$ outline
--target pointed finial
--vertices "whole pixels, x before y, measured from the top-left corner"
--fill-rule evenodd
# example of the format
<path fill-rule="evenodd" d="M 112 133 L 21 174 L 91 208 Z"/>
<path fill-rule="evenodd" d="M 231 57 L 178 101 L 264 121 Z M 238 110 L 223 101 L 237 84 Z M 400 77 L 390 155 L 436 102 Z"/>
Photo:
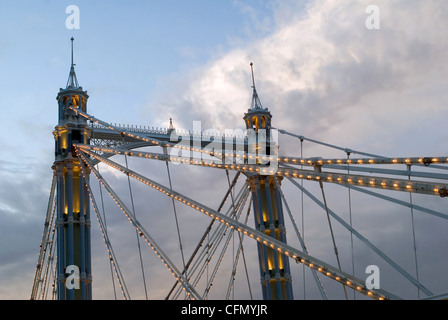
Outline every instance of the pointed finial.
<path fill-rule="evenodd" d="M 74 39 L 72 36 L 71 41 L 71 65 L 72 67 L 76 64 L 74 64 L 73 53 L 73 45 Z"/>
<path fill-rule="evenodd" d="M 253 67 L 253 63 L 252 62 L 250 63 L 251 69 L 252 78 L 253 84 L 253 88 L 255 91 L 255 87 L 254 74 Z"/>
<path fill-rule="evenodd" d="M 79 85 L 77 80 L 75 71 L 74 66 L 75 66 L 73 56 L 73 43 L 74 39 L 72 36 L 71 41 L 71 67 L 69 77 L 67 81 L 66 89 L 67 88 L 79 88 Z"/>
<path fill-rule="evenodd" d="M 253 64 L 252 62 L 250 63 L 252 76 L 253 87 L 252 85 L 253 91 L 252 101 L 251 108 L 254 109 L 261 109 L 262 107 L 262 105 L 257 93 L 255 85 L 254 74 L 253 68 Z"/>

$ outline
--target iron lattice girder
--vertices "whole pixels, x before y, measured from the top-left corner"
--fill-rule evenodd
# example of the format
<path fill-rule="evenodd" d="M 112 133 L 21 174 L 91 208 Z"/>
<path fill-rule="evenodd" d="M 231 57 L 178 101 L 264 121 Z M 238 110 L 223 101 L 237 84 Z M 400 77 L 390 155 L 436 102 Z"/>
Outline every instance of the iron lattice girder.
<path fill-rule="evenodd" d="M 312 170 L 301 169 L 292 167 L 284 168 L 285 167 L 271 168 L 266 166 L 253 164 L 226 164 L 218 159 L 203 159 L 173 156 L 168 154 L 164 154 L 139 151 L 131 151 L 127 149 L 98 147 L 86 145 L 78 144 L 76 146 L 85 150 L 87 149 L 111 154 L 117 154 L 167 161 L 183 163 L 194 165 L 214 167 L 215 168 L 240 171 L 248 173 L 255 173 L 267 175 L 275 175 L 293 178 L 339 184 L 349 186 L 357 186 L 409 192 L 441 196 L 443 196 L 444 190 L 448 190 L 448 184 L 444 184 L 426 181 L 421 181 L 401 179 L 396 179 L 385 177 L 378 177 L 345 173 L 327 172 Z"/>
<path fill-rule="evenodd" d="M 205 134 L 201 132 L 196 133 L 177 131 L 176 129 L 156 128 L 140 128 L 132 126 L 128 126 L 112 125 L 100 120 L 77 109 L 72 109 L 92 122 L 89 127 L 92 131 L 92 139 L 115 141 L 122 143 L 128 143 L 145 142 L 144 146 L 172 146 L 175 144 L 181 145 L 185 148 L 193 147 L 199 149 L 194 151 L 199 151 L 205 148 L 211 144 L 221 144 L 223 150 L 231 143 L 237 150 L 248 147 L 247 140 L 243 137 L 238 137 L 214 134 Z"/>
<path fill-rule="evenodd" d="M 273 172 L 273 168 L 269 168 L 256 165 L 244 164 L 216 164 L 216 160 L 206 161 L 181 158 L 180 162 L 193 164 L 208 165 L 216 165 L 214 167 L 268 175 L 276 174 L 288 177 L 318 181 L 346 185 L 362 186 L 390 190 L 411 192 L 443 196 L 448 196 L 448 184 L 442 184 L 430 182 L 416 181 L 411 181 L 403 179 L 393 179 L 342 173 L 324 172 L 317 170 L 318 172 L 308 170 L 293 168 L 278 168 Z M 433 163 L 448 163 L 448 157 L 402 158 L 389 158 L 381 157 L 377 158 L 353 159 L 306 159 L 294 157 L 260 156 L 242 153 L 244 154 L 233 153 L 233 150 L 227 150 L 232 160 L 236 158 L 252 160 L 275 161 L 279 163 L 305 164 L 320 168 L 326 164 L 334 163 L 339 164 L 349 164 L 355 161 L 358 164 L 396 164 L 400 163 L 426 165 Z M 103 126 L 103 130 L 108 130 L 123 137 L 146 143 L 146 145 L 156 145 L 164 147 L 171 147 L 193 151 L 202 152 L 208 152 L 215 156 L 220 156 L 224 158 L 226 151 L 216 155 L 212 150 L 204 149 L 203 144 L 208 145 L 211 141 L 203 141 L 202 135 L 197 136 L 201 143 L 198 149 L 191 148 L 191 146 L 179 145 L 160 140 L 156 137 L 151 136 L 151 133 L 143 131 L 134 133 L 126 131 L 124 128 L 117 127 L 94 117 L 76 108 L 70 107 L 70 109 L 93 123 Z M 247 140 L 241 140 L 235 139 L 234 143 L 240 143 L 247 144 Z M 169 134 L 165 134 L 165 139 L 168 139 Z M 172 161 L 175 157 L 171 157 L 168 160 Z M 195 142 L 190 140 L 194 146 Z M 231 148 L 235 150 L 235 145 Z"/>
<path fill-rule="evenodd" d="M 374 299 L 399 299 L 396 296 L 382 289 L 368 289 L 363 281 L 303 252 L 250 227 L 235 220 L 177 192 L 154 181 L 101 156 L 85 148 L 83 151 L 87 154 L 108 165 L 174 199 L 204 214 L 229 227 L 254 239 L 262 244 L 282 253 L 300 263 L 321 273 L 326 276 Z"/>

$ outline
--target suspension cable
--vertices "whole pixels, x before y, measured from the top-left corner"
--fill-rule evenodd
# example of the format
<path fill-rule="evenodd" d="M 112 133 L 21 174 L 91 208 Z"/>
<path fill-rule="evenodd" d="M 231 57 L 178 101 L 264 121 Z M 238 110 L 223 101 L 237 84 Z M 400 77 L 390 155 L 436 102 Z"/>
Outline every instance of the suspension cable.
<path fill-rule="evenodd" d="M 239 247 L 238 251 L 241 251 L 242 256 L 243 260 L 243 263 L 246 275 L 247 282 L 248 284 L 249 292 L 251 300 L 253 299 L 252 297 L 252 293 L 248 274 L 246 260 L 242 241 L 242 237 L 240 233 L 237 233 L 239 238 Z M 233 192 L 230 193 L 231 196 L 232 204 L 234 208 L 233 215 L 236 220 L 236 214 L 235 210 L 236 210 L 235 204 L 233 196 Z M 225 169 L 229 188 L 231 188 L 231 184 L 229 175 L 228 170 L 226 170 Z M 248 216 L 250 211 L 249 210 L 247 214 Z M 245 223 L 247 224 L 247 220 Z"/>
<path fill-rule="evenodd" d="M 351 252 L 352 272 L 353 276 L 355 273 L 354 252 L 353 236 L 353 232 L 351 231 L 350 231 L 350 236 Z M 353 227 L 352 218 L 352 213 L 351 194 L 351 186 L 348 186 L 348 196 L 349 216 L 349 223 L 351 228 Z M 347 167 L 347 173 L 350 174 L 350 162 Z M 350 157 L 350 152 L 347 152 L 347 159 L 351 158 Z M 353 297 L 355 300 L 356 296 L 355 290 L 353 293 Z"/>
<path fill-rule="evenodd" d="M 305 241 L 305 231 L 304 202 L 304 193 L 302 189 L 301 191 L 301 208 L 302 216 L 301 216 L 303 240 Z M 305 265 L 302 264 L 302 270 L 303 284 L 303 288 L 304 300 L 306 300 L 306 288 Z M 303 139 L 300 139 L 300 149 L 301 157 L 303 160 Z M 302 179 L 301 179 L 301 185 L 303 189 L 304 180 Z M 303 165 L 301 165 L 301 169 L 303 170 Z"/>
<path fill-rule="evenodd" d="M 131 224 L 137 229 L 135 230 L 141 231 L 141 235 L 158 256 L 160 260 L 164 263 L 167 268 L 177 279 L 181 279 L 181 283 L 188 292 L 196 298 L 201 298 L 192 285 L 183 279 L 184 278 L 174 264 L 165 253 L 158 245 L 141 224 L 133 215 L 124 203 L 118 196 L 114 190 L 110 186 L 96 170 L 84 152 L 79 152 L 79 154 L 95 175 L 97 179 L 99 179 L 103 185 L 107 190 L 111 197 L 116 203 L 121 210 L 126 216 Z M 103 158 L 100 159 L 107 164 L 110 164 L 111 160 L 107 160 Z M 133 171 L 120 166 L 126 171 L 127 169 L 128 174 Z M 88 154 L 93 155 L 93 154 L 88 152 Z M 98 155 L 93 156 L 97 157 Z"/>
<path fill-rule="evenodd" d="M 45 263 L 45 267 L 44 278 L 42 279 L 43 285 L 41 289 L 41 295 L 42 299 L 46 299 L 48 293 L 47 286 L 49 281 L 48 278 L 49 274 L 51 278 L 51 273 L 54 266 L 54 258 L 55 254 L 54 252 L 56 245 L 55 246 L 56 226 L 55 221 L 56 203 L 54 203 L 53 210 L 49 226 L 48 235 L 49 238 L 51 232 L 51 237 L 48 241 L 44 250 L 48 252 L 47 262 Z"/>
<path fill-rule="evenodd" d="M 198 243 L 189 260 L 187 263 L 186 267 L 189 268 L 192 262 L 196 256 L 199 250 L 203 245 L 203 243 L 207 237 L 207 241 L 211 240 L 210 239 L 209 235 L 212 228 L 216 220 L 212 219 L 209 225 Z M 236 184 L 241 172 L 238 171 L 233 180 L 231 186 L 226 193 L 223 198 L 217 210 L 220 213 L 227 200 L 230 194 L 231 189 L 234 188 L 235 184 Z M 175 288 L 179 282 L 179 280 L 176 280 L 176 281 L 172 288 L 167 295 L 165 299 L 168 299 Z M 206 245 L 207 250 L 207 254 L 209 254 L 208 250 L 209 246 L 209 242 Z M 181 273 L 185 275 L 185 270 Z"/>
<path fill-rule="evenodd" d="M 87 150 L 83 150 L 82 155 L 85 151 L 89 155 L 132 177 L 149 186 L 168 196 L 173 197 L 177 200 L 206 215 L 215 219 L 231 228 L 248 235 L 252 238 L 263 244 L 283 253 L 288 256 L 297 261 L 305 264 L 311 268 L 317 268 L 318 271 L 336 281 L 352 288 L 373 298 L 380 299 L 399 298 L 383 289 L 366 289 L 365 282 L 336 268 L 289 245 L 275 239 L 269 236 L 220 213 L 201 203 L 177 192 L 172 192 L 166 187 L 158 183 L 131 170 L 127 170 L 122 166 L 95 153 Z M 121 208 L 127 213 L 126 207 L 116 195 L 112 189 L 108 189 L 110 194 L 119 202 Z M 140 228 L 146 232 L 143 228 L 137 221 L 133 221 L 131 216 L 129 216 L 130 222 L 135 224 L 136 227 Z M 185 283 L 186 289 L 191 291 L 193 294 L 197 294 L 194 289 L 188 283 Z M 172 264 L 168 267 L 180 277 L 180 273 Z M 152 241 L 149 234 L 145 233 L 145 237 Z M 172 261 L 166 260 L 169 265 Z M 84 157 L 85 161 L 90 161 Z M 158 248 L 162 255 L 162 250 Z M 92 171 L 96 172 L 93 167 Z"/>
<path fill-rule="evenodd" d="M 409 193 L 410 200 L 409 201 L 410 205 L 411 219 L 412 228 L 413 244 L 414 256 L 415 262 L 416 276 L 416 280 L 419 281 L 419 276 L 418 261 L 417 254 L 416 239 L 415 230 L 414 217 L 413 204 L 412 193 Z M 408 179 L 411 180 L 411 173 L 410 175 L 411 169 L 411 165 L 407 165 L 407 167 L 409 174 Z M 417 293 L 419 299 L 420 297 L 420 288 L 417 288 Z"/>
<path fill-rule="evenodd" d="M 183 248 L 181 235 L 179 225 L 176 207 L 175 202 L 173 198 L 171 198 L 172 202 L 173 209 L 176 227 L 179 245 L 183 267 L 183 273 L 186 279 L 188 279 L 187 267 L 185 261 L 184 253 Z M 170 171 L 168 161 L 166 161 L 166 166 L 169 184 L 170 190 L 173 191 Z M 167 147 L 165 146 L 164 145 L 163 150 L 164 154 L 167 155 Z M 128 178 L 129 180 L 129 175 Z"/>
<path fill-rule="evenodd" d="M 107 234 L 107 224 L 106 213 L 104 204 L 104 200 L 103 196 L 102 187 L 101 183 L 98 181 L 100 196 L 102 208 L 104 225 L 104 229 Z M 111 275 L 111 279 L 114 295 L 115 300 L 117 300 L 117 296 L 116 291 L 114 278 L 113 271 L 113 267 L 111 259 L 109 257 L 109 263 Z M 98 162 L 97 167 L 98 172 L 100 172 L 99 164 Z"/>
<path fill-rule="evenodd" d="M 420 288 L 427 296 L 433 295 L 433 293 L 415 279 L 395 262 L 374 245 L 357 231 L 349 226 L 348 224 L 332 211 L 333 210 L 328 209 L 329 214 L 344 227 L 349 230 L 351 230 L 356 237 L 369 247 L 391 266 L 416 286 Z M 305 193 L 311 199 L 322 208 L 325 209 L 324 204 L 320 201 L 306 189 L 302 189 Z M 303 187 L 294 180 L 290 178 L 287 179 L 300 189 Z"/>
<path fill-rule="evenodd" d="M 385 158 L 382 156 L 378 155 L 359 151 L 341 147 L 327 143 L 312 139 L 305 137 L 302 135 L 297 135 L 289 132 L 285 130 L 272 127 L 272 129 L 277 129 L 280 133 L 292 136 L 300 139 L 301 140 L 305 140 L 318 144 L 322 145 L 339 150 L 341 150 L 345 152 L 349 152 L 376 158 Z"/>
<path fill-rule="evenodd" d="M 204 300 L 207 296 L 213 284 L 215 276 L 221 263 L 232 235 L 232 231 L 225 242 L 221 255 L 217 259 L 217 266 L 208 274 L 209 265 L 223 239 L 224 238 L 229 227 L 224 224 L 219 224 L 209 238 L 209 246 L 203 249 L 194 263 L 191 268 L 190 278 L 192 278 L 192 273 L 199 269 L 193 281 L 193 285 L 197 286 L 205 271 L 207 271 L 206 288 L 203 297 Z M 242 209 L 249 193 L 248 188 L 243 186 L 239 192 L 237 198 L 237 216 L 239 217 Z M 225 215 L 231 217 L 234 209 L 231 204 Z M 200 263 L 205 258 L 205 263 L 201 265 Z"/>
<path fill-rule="evenodd" d="M 342 270 L 340 261 L 338 251 L 335 240 L 334 234 L 330 217 L 328 207 L 324 190 L 323 185 L 323 184 L 320 180 L 319 183 L 321 190 L 322 195 L 328 223 L 334 251 L 339 269 Z M 346 300 L 348 300 L 347 291 L 345 285 L 343 285 L 344 292 Z M 317 171 L 321 170 L 320 166 L 316 166 L 318 167 L 315 167 Z"/>
<path fill-rule="evenodd" d="M 304 241 L 303 236 L 302 236 L 296 223 L 289 206 L 284 193 L 277 181 L 276 183 L 277 187 L 279 190 L 281 194 L 282 200 L 284 204 L 294 229 L 296 233 L 296 235 L 302 248 L 305 253 L 309 254 L 309 252 Z M 327 301 L 327 297 L 321 281 L 317 274 L 316 270 L 312 269 L 311 269 L 314 279 L 323 299 Z"/>
<path fill-rule="evenodd" d="M 31 301 L 37 297 L 37 292 L 39 288 L 41 281 L 41 275 L 42 271 L 43 263 L 45 259 L 46 251 L 46 247 L 48 244 L 48 237 L 52 227 L 51 225 L 52 217 L 54 213 L 53 208 L 54 208 L 56 185 L 57 177 L 55 173 L 53 173 L 48 203 L 46 216 L 44 226 L 44 230 L 42 236 L 39 255 L 35 273 L 31 295 Z"/>
<path fill-rule="evenodd" d="M 110 265 L 115 271 L 116 276 L 125 300 L 130 299 L 130 295 L 129 293 L 117 259 L 114 252 L 111 242 L 109 238 L 108 231 L 106 227 L 106 223 L 101 216 L 100 212 L 89 183 L 86 174 L 85 166 L 84 165 L 80 153 L 78 156 L 80 160 L 81 166 L 80 166 L 83 177 L 84 183 L 86 187 L 88 193 L 101 231 L 103 236 L 103 240 L 108 250 L 109 260 Z M 100 180 L 98 180 L 101 186 L 102 185 Z M 111 281 L 114 283 L 113 276 Z M 99 171 L 96 172 L 100 175 Z"/>
<path fill-rule="evenodd" d="M 137 244 L 139 255 L 141 269 L 142 275 L 143 284 L 146 300 L 148 300 L 148 295 L 147 290 L 146 279 L 145 275 L 143 262 L 141 249 L 139 233 L 136 229 L 136 236 Z M 136 213 L 134 203 L 132 190 L 129 176 L 127 176 L 128 184 L 130 195 L 132 210 L 135 220 L 136 218 Z M 126 168 L 129 169 L 128 164 L 127 155 L 125 155 L 125 160 Z"/>
<path fill-rule="evenodd" d="M 190 276 L 189 280 L 192 279 L 193 286 L 197 286 L 205 271 L 207 271 L 212 258 L 213 258 L 220 244 L 223 239 L 228 228 L 225 224 L 219 224 L 209 238 L 209 246 L 203 248 L 201 252 L 198 254 L 198 258 L 193 262 L 190 268 Z M 214 278 L 218 269 L 215 267 L 212 271 L 210 277 L 207 273 L 207 285 L 203 297 L 203 299 L 207 298 L 209 292 L 213 284 Z M 249 192 L 247 188 L 243 187 L 240 191 L 237 197 L 238 208 L 244 207 L 244 203 Z M 225 242 L 223 251 L 218 259 L 217 257 L 218 262 L 217 266 L 219 267 L 222 261 L 226 249 L 231 238 L 231 233 Z M 229 218 L 234 207 L 230 206 L 226 213 Z M 237 209 L 237 216 L 241 215 L 241 210 L 242 209 Z M 196 273 L 194 280 L 193 278 L 193 273 Z M 205 258 L 205 263 L 201 264 L 201 263 Z M 179 293 L 179 288 L 176 294 L 177 296 Z"/>
<path fill-rule="evenodd" d="M 227 289 L 226 300 L 230 300 L 229 299 L 231 293 L 234 295 L 235 290 L 233 290 L 234 288 L 235 279 L 240 255 L 244 256 L 243 257 L 243 260 L 245 272 L 246 279 L 247 279 L 250 298 L 250 300 L 253 300 L 253 298 L 250 284 L 248 272 L 244 255 L 244 252 L 242 240 L 244 239 L 244 237 L 240 235 L 241 240 L 235 257 L 235 261 L 232 268 L 231 278 Z M 248 219 L 250 215 L 250 206 L 249 204 L 244 224 L 247 224 Z"/>
<path fill-rule="evenodd" d="M 230 242 L 233 237 L 235 229 L 231 228 L 229 233 L 224 244 L 224 246 L 218 258 L 217 259 L 218 261 L 214 268 L 212 272 L 212 276 L 208 282 L 206 289 L 206 295 L 209 292 L 214 282 L 215 277 L 218 272 L 227 250 Z M 229 218 L 233 220 L 233 221 L 237 221 L 241 215 L 248 197 L 249 193 L 247 187 L 242 194 L 239 202 L 236 217 L 236 219 L 233 215 L 234 209 L 228 210 L 231 211 Z M 225 235 L 225 233 L 229 228 L 228 226 L 223 224 L 221 230 L 222 237 L 220 235 L 221 240 Z M 214 247 L 214 251 L 216 251 L 218 247 L 218 243 Z"/>

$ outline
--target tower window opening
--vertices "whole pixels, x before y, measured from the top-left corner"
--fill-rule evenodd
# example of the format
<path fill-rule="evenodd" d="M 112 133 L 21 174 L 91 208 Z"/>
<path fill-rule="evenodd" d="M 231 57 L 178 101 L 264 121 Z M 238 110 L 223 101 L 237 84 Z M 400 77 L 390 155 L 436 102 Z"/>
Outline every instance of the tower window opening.
<path fill-rule="evenodd" d="M 259 128 L 259 124 L 258 117 L 254 116 L 252 119 L 253 128 L 254 130 L 258 130 Z"/>
<path fill-rule="evenodd" d="M 78 108 L 79 106 L 79 97 L 78 95 L 74 95 L 72 98 L 72 103 L 73 107 Z"/>
<path fill-rule="evenodd" d="M 261 116 L 261 128 L 264 128 L 262 129 L 266 128 L 266 118 L 265 116 Z"/>

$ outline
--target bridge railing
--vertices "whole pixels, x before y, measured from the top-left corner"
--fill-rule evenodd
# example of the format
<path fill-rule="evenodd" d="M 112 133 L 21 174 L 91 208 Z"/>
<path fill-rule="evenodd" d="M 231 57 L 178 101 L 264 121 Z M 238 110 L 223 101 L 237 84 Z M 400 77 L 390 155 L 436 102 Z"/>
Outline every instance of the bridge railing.
<path fill-rule="evenodd" d="M 220 138 L 224 140 L 234 139 L 243 141 L 248 139 L 246 135 L 227 135 L 224 133 L 219 133 L 219 131 L 213 132 L 214 131 L 206 132 L 208 131 L 203 132 L 184 129 L 175 128 L 174 131 L 177 136 L 189 136 L 193 138 L 199 138 L 211 140 L 209 139 L 214 138 Z M 156 127 L 152 126 L 142 126 L 111 123 L 111 125 L 119 129 L 130 132 L 135 132 L 151 134 L 170 134 L 171 132 L 169 128 Z M 98 129 L 111 130 L 103 126 L 103 125 L 89 121 L 88 126 L 92 129 Z"/>

